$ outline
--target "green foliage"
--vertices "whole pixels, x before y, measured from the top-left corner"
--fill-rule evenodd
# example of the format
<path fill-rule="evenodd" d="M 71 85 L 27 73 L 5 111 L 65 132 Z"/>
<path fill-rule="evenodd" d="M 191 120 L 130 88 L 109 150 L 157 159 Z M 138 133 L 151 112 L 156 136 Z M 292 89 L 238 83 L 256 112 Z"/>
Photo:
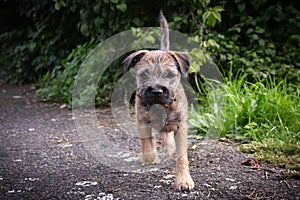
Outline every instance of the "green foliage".
<path fill-rule="evenodd" d="M 299 9 L 293 1 L 282 2 L 282 1 L 273 2 L 266 0 L 260 2 L 240 0 L 225 2 L 202 0 L 184 1 L 180 0 L 163 2 L 159 4 L 147 2 L 136 4 L 133 0 L 79 1 L 64 0 L 46 1 L 27 1 L 13 0 L 9 2 L 2 2 L 3 6 L 4 20 L 9 19 L 12 12 L 16 17 L 15 22 L 22 20 L 23 24 L 15 27 L 3 26 L 0 37 L 1 43 L 0 63 L 2 67 L 1 74 L 7 82 L 31 82 L 37 80 L 60 63 L 69 52 L 79 44 L 86 42 L 94 38 L 100 41 L 116 33 L 130 29 L 130 27 L 157 26 L 157 15 L 160 8 L 164 9 L 165 14 L 169 18 L 170 28 L 187 33 L 198 41 L 203 50 L 210 53 L 219 67 L 226 73 L 230 66 L 236 66 L 233 70 L 234 74 L 240 69 L 250 74 L 249 78 L 266 77 L 269 73 L 279 80 L 286 79 L 290 82 L 300 83 L 299 60 L 299 52 L 300 36 L 298 32 L 300 25 Z M 152 11 L 157 9 L 157 13 Z M 214 26 L 214 31 L 210 30 Z"/>
<path fill-rule="evenodd" d="M 276 81 L 280 81 L 286 79 L 289 83 L 300 84 L 300 55 L 298 50 L 300 46 L 300 34 L 298 30 L 300 29 L 300 12 L 299 7 L 293 1 L 279 1 L 273 2 L 265 0 L 258 3 L 255 1 L 237 0 L 234 2 L 228 2 L 225 8 L 227 12 L 225 16 L 226 21 L 221 24 L 219 28 L 225 28 L 226 31 L 222 32 L 218 31 L 209 35 L 219 44 L 218 48 L 212 49 L 212 53 L 218 66 L 222 66 L 225 73 L 229 71 L 230 66 L 234 66 L 233 73 L 237 73 L 240 70 L 249 74 L 249 80 L 255 80 L 255 78 L 265 78 L 269 75 L 275 77 Z"/>
<path fill-rule="evenodd" d="M 60 59 L 64 57 L 70 49 L 76 46 L 76 42 L 80 42 L 79 35 L 76 29 L 76 20 L 77 16 L 75 15 L 76 9 L 55 10 L 53 2 L 40 0 L 36 1 L 27 1 L 16 0 L 8 2 L 1 2 L 4 8 L 2 12 L 4 16 L 3 18 L 11 23 L 16 23 L 15 27 L 3 26 L 0 35 L 1 46 L 0 59 L 1 71 L 1 75 L 6 82 L 14 83 L 33 82 L 40 78 L 48 71 L 56 65 L 60 63 Z M 11 22 L 10 15 L 11 12 L 15 13 L 16 18 L 14 22 Z"/>
<path fill-rule="evenodd" d="M 27 1 L 15 0 L 0 2 L 5 27 L 1 27 L 0 38 L 0 46 L 2 50 L 0 53 L 0 75 L 6 82 L 13 83 L 22 83 L 35 82 L 54 69 L 55 66 L 60 65 L 62 61 L 78 44 L 82 44 L 93 39 L 100 41 L 116 33 L 130 29 L 131 25 L 138 26 L 143 26 L 145 17 L 139 17 L 140 14 L 136 13 L 127 12 L 127 5 L 125 0 L 90 1 L 80 0 L 76 1 L 68 0 L 54 0 L 56 1 L 31 0 Z M 19 25 L 12 26 L 8 23 L 11 19 L 11 13 L 14 13 L 16 20 L 11 23 Z"/>
<path fill-rule="evenodd" d="M 81 64 L 86 57 L 89 51 L 95 47 L 95 42 L 93 39 L 92 41 L 83 45 L 80 45 L 69 54 L 66 59 L 62 60 L 61 65 L 57 65 L 51 72 L 47 72 L 43 77 L 42 82 L 42 88 L 37 91 L 37 95 L 45 100 L 50 101 L 62 102 L 66 102 L 71 106 L 72 98 L 72 92 L 75 78 L 77 74 L 79 68 Z"/>
<path fill-rule="evenodd" d="M 240 151 L 251 154 L 258 159 L 272 164 L 290 169 L 300 170 L 300 163 L 299 159 L 300 153 L 300 146 L 299 142 L 293 143 L 286 143 L 290 141 L 283 140 L 276 138 L 269 138 L 262 141 L 263 142 L 256 141 L 252 141 L 252 142 L 248 144 L 244 144 L 240 146 Z"/>
<path fill-rule="evenodd" d="M 288 85 L 285 80 L 277 83 L 269 76 L 264 80 L 251 83 L 247 81 L 247 74 L 236 77 L 230 76 L 216 90 L 209 89 L 206 97 L 199 106 L 199 110 L 192 110 L 190 117 L 190 124 L 199 128 L 200 133 L 207 135 L 212 130 L 216 131 L 222 137 L 227 137 L 242 140 L 247 140 L 254 141 L 249 145 L 245 145 L 244 149 L 255 151 L 260 158 L 268 158 L 272 157 L 271 161 L 278 164 L 283 161 L 281 157 L 285 156 L 291 158 L 290 166 L 293 162 L 297 162 L 293 164 L 299 165 L 299 159 L 295 161 L 295 158 L 299 157 L 300 153 L 300 105 L 299 88 L 296 86 Z M 270 152 L 273 152 L 272 156 Z"/>
<path fill-rule="evenodd" d="M 127 6 L 129 3 L 125 0 L 107 0 L 105 1 L 82 1 L 79 13 L 80 19 L 78 22 L 78 26 L 80 31 L 85 37 L 92 38 L 100 38 L 102 40 L 110 36 L 123 30 L 128 30 L 134 24 L 139 26 L 143 26 L 143 21 L 138 19 L 138 14 L 135 16 L 127 11 Z"/>
<path fill-rule="evenodd" d="M 300 142 L 300 118 L 299 114 L 300 110 L 299 90 L 300 80 L 300 63 L 299 42 L 300 34 L 296 29 L 300 30 L 299 15 L 300 11 L 294 2 L 279 2 L 272 3 L 266 0 L 259 3 L 255 1 L 235 0 L 237 1 L 226 2 L 225 9 L 222 15 L 222 23 L 215 27 L 213 32 L 200 22 L 197 22 L 199 29 L 194 32 L 194 39 L 199 42 L 204 51 L 208 52 L 227 78 L 224 85 L 217 89 L 212 90 L 215 84 L 206 87 L 200 84 L 201 80 L 199 73 L 201 68 L 191 70 L 195 74 L 195 83 L 199 92 L 200 110 L 191 110 L 190 124 L 199 128 L 199 132 L 209 137 L 227 137 L 251 141 L 250 144 L 242 146 L 241 150 L 248 152 L 255 152 L 255 156 L 261 160 L 277 164 L 285 163 L 286 167 L 299 169 Z M 201 51 L 203 55 L 199 57 L 207 60 L 206 54 Z M 200 67 L 204 61 L 198 61 Z M 207 19 L 208 14 L 202 16 Z M 242 77 L 238 74 L 247 74 Z"/>
<path fill-rule="evenodd" d="M 224 9 L 223 8 L 219 6 L 216 6 L 212 8 L 208 8 L 204 13 L 202 17 L 203 19 L 203 23 L 206 23 L 212 27 L 214 27 L 216 23 L 216 21 L 222 22 L 221 21 L 221 16 L 220 12 L 224 11 Z"/>
<path fill-rule="evenodd" d="M 106 38 L 122 29 L 129 29 L 132 24 L 128 22 L 132 19 L 132 23 L 136 26 L 140 27 L 144 25 L 145 18 L 139 18 L 137 13 L 132 14 L 124 13 L 127 10 L 126 1 L 111 0 L 113 1 L 109 1 L 87 2 L 83 1 L 81 5 L 81 9 L 79 10 L 80 18 L 78 25 L 80 31 L 85 37 L 90 38 L 100 37 L 97 41 L 101 40 L 101 38 Z M 72 53 L 68 55 L 66 59 L 62 60 L 61 64 L 56 66 L 51 72 L 47 72 L 41 81 L 42 88 L 38 91 L 38 95 L 42 98 L 49 101 L 54 101 L 67 102 L 71 105 L 72 90 L 77 71 L 80 65 L 92 48 L 89 48 L 90 45 L 86 45 L 78 46 Z M 117 64 L 119 66 L 111 67 L 101 78 L 100 83 L 105 83 L 96 87 L 93 83 L 83 91 L 82 94 L 89 94 L 96 91 L 96 101 L 100 104 L 108 104 L 111 90 L 116 79 L 119 75 L 116 70 L 122 66 Z M 215 21 L 212 25 L 211 20 L 212 19 L 220 21 L 220 13 L 223 10 L 219 7 L 215 7 L 213 8 L 208 8 L 210 13 L 209 19 L 207 22 L 208 26 L 215 26 Z M 55 9 L 66 9 L 67 6 L 61 1 L 55 1 Z M 138 41 L 139 44 L 144 43 L 153 42 L 154 38 L 150 35 L 146 37 L 142 37 L 145 41 Z M 204 11 L 208 4 L 203 3 L 202 10 Z M 174 21 L 183 19 L 178 16 L 173 19 L 174 20 Z M 84 80 L 87 82 L 91 81 L 93 75 L 89 75 L 91 80 Z M 213 18 L 216 14 L 218 19 Z M 135 27 L 130 30 L 136 31 Z M 89 100 L 82 100 L 82 101 L 86 102 Z M 137 31 L 136 34 L 140 34 Z"/>
<path fill-rule="evenodd" d="M 61 65 L 56 66 L 52 71 L 47 73 L 43 78 L 41 82 L 42 88 L 37 91 L 37 95 L 41 98 L 48 101 L 61 102 L 67 102 L 70 107 L 72 104 L 72 99 L 74 82 L 78 75 L 78 71 L 82 63 L 86 58 L 90 51 L 96 46 L 97 42 L 93 40 L 83 45 L 80 45 L 69 54 L 66 59 L 62 60 Z M 81 91 L 84 96 L 90 97 L 83 94 L 90 94 L 90 92 L 95 92 L 96 94 L 95 100 L 97 105 L 107 105 L 110 99 L 110 94 L 114 84 L 118 79 L 120 75 L 120 64 L 117 62 L 111 64 L 107 71 L 99 79 L 95 73 L 96 70 L 91 69 L 91 67 L 86 69 L 85 73 L 88 75 L 83 76 L 89 80 L 83 80 L 88 84 L 82 89 L 85 91 Z M 97 80 L 97 84 L 92 84 L 93 80 Z M 90 100 L 83 102 L 89 102 Z"/>

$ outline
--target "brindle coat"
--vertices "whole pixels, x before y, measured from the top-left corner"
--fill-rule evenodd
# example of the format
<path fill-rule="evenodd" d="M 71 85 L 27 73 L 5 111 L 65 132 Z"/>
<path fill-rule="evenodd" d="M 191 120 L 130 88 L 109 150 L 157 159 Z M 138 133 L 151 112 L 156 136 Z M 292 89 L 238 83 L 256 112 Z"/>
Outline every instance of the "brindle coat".
<path fill-rule="evenodd" d="M 182 85 L 180 82 L 181 76 L 187 77 L 189 66 L 189 54 L 185 52 L 169 51 L 169 39 L 168 24 L 162 13 L 160 15 L 160 23 L 162 31 L 162 35 L 161 50 L 150 51 L 146 50 L 140 50 L 130 55 L 125 59 L 124 64 L 127 69 L 135 67 L 137 75 L 136 105 L 137 125 L 138 131 L 141 139 L 142 149 L 141 159 L 145 163 L 157 163 L 159 160 L 157 153 L 155 136 L 151 132 L 152 127 L 158 129 L 163 134 L 162 145 L 164 150 L 167 155 L 172 156 L 176 148 L 177 152 L 176 169 L 176 179 L 175 188 L 181 190 L 190 190 L 195 186 L 189 172 L 189 165 L 187 153 L 187 99 Z M 150 113 L 151 107 L 158 104 L 165 112 L 166 116 L 163 120 L 163 127 L 156 126 L 153 122 L 156 119 L 161 119 L 162 112 L 158 112 L 153 114 Z"/>

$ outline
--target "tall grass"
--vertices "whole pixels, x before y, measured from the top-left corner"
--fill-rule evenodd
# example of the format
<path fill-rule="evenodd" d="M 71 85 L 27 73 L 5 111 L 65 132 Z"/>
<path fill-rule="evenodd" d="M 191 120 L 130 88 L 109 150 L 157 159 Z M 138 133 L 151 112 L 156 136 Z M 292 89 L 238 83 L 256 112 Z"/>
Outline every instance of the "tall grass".
<path fill-rule="evenodd" d="M 258 159 L 270 162 L 276 164 L 286 165 L 286 167 L 300 169 L 300 102 L 299 87 L 287 84 L 285 80 L 277 83 L 271 78 L 269 78 L 251 83 L 247 81 L 247 74 L 236 78 L 230 77 L 225 79 L 223 84 L 220 85 L 218 89 L 209 90 L 204 101 L 199 106 L 199 110 L 191 110 L 189 124 L 200 127 L 199 134 L 208 134 L 213 130 L 218 132 L 220 137 L 224 137 L 250 141 L 250 143 L 241 146 L 241 150 L 249 153 L 253 152 Z"/>

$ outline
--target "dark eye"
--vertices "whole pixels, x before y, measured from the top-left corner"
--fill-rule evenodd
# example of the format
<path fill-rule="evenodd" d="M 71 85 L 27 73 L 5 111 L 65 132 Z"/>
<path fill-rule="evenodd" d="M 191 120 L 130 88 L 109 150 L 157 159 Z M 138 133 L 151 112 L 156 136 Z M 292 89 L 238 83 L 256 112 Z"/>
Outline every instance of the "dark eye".
<path fill-rule="evenodd" d="M 168 72 L 165 76 L 165 78 L 171 79 L 177 77 L 175 76 L 177 75 L 172 72 Z"/>
<path fill-rule="evenodd" d="M 146 79 L 148 78 L 148 73 L 146 69 L 145 71 L 144 71 L 138 75 L 141 77 L 139 78 Z"/>

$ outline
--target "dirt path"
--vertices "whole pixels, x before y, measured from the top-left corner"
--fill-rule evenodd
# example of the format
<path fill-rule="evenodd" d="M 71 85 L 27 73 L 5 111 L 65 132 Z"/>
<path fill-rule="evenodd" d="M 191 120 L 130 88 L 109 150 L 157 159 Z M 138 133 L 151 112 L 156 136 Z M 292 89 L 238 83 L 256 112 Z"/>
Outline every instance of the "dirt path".
<path fill-rule="evenodd" d="M 258 167 L 244 166 L 243 162 L 247 157 L 243 154 L 236 152 L 231 144 L 218 142 L 212 143 L 205 141 L 190 140 L 189 154 L 191 165 L 191 173 L 196 185 L 192 192 L 176 192 L 172 187 L 174 176 L 174 166 L 172 162 L 164 168 L 157 171 L 142 173 L 136 173 L 120 172 L 103 165 L 98 161 L 86 150 L 84 143 L 78 136 L 72 118 L 72 111 L 65 108 L 46 103 L 38 102 L 34 95 L 35 90 L 29 86 L 11 86 L 1 85 L 0 91 L 0 199 L 116 199 L 300 199 L 300 181 L 293 179 L 283 179 L 282 170 L 262 165 Z M 99 109 L 101 117 L 99 122 L 114 134 L 115 128 L 110 126 L 112 118 L 109 109 Z"/>

